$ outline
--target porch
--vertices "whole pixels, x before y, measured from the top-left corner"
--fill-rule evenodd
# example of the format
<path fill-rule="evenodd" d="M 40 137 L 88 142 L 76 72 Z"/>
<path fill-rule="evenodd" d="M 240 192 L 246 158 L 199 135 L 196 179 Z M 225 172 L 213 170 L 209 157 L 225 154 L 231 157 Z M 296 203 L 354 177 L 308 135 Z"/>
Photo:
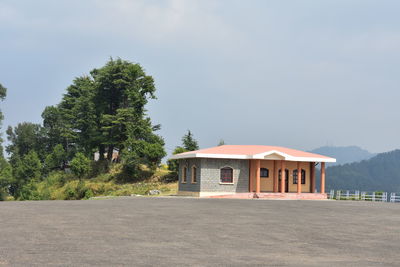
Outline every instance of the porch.
<path fill-rule="evenodd" d="M 240 193 L 220 195 L 209 196 L 206 198 L 216 198 L 239 199 L 269 199 L 292 200 L 326 200 L 327 198 L 327 194 L 323 193 L 299 193 L 301 194 L 295 193 L 268 193 L 264 192 L 260 193 L 252 193 L 248 192 L 250 193 Z"/>
<path fill-rule="evenodd" d="M 285 197 L 292 199 L 301 199 L 306 198 L 313 199 L 322 197 L 326 198 L 325 189 L 325 162 L 320 162 L 320 187 L 319 194 L 316 194 L 316 162 L 296 161 L 291 161 L 270 159 L 266 160 L 257 159 L 249 160 L 249 193 L 253 193 L 261 198 L 282 198 L 282 195 L 288 195 Z"/>

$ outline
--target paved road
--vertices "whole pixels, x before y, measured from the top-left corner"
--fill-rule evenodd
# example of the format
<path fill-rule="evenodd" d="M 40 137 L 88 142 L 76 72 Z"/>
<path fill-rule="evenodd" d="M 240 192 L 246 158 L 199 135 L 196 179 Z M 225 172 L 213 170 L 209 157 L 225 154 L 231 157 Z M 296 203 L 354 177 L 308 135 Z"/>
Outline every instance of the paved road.
<path fill-rule="evenodd" d="M 5 202 L 0 202 L 0 266 L 43 266 L 47 265 L 64 266 L 217 266 L 270 265 L 277 266 L 400 266 L 400 204 L 335 201 L 294 201 L 248 200 L 174 198 L 120 198 L 105 200 L 71 201 Z"/>

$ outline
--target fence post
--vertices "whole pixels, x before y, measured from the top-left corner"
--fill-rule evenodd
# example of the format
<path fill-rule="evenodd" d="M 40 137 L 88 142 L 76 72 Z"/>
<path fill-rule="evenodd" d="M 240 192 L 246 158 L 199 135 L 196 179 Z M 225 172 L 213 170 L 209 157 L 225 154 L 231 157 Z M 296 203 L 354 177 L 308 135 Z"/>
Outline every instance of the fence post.
<path fill-rule="evenodd" d="M 341 200 L 341 192 L 342 191 L 338 190 L 337 189 L 336 200 Z"/>
<path fill-rule="evenodd" d="M 387 192 L 383 192 L 382 195 L 382 202 L 387 202 Z"/>
<path fill-rule="evenodd" d="M 346 200 L 349 200 L 349 190 L 347 190 L 346 193 Z"/>
<path fill-rule="evenodd" d="M 366 193 L 365 192 L 361 192 L 361 200 L 365 201 L 365 195 Z"/>
<path fill-rule="evenodd" d="M 396 195 L 395 194 L 395 193 L 392 192 L 390 195 L 390 202 L 395 202 Z"/>
<path fill-rule="evenodd" d="M 375 192 L 373 192 L 372 195 L 372 201 L 375 201 Z"/>
<path fill-rule="evenodd" d="M 360 199 L 360 195 L 359 197 L 360 192 L 358 190 L 354 192 L 356 193 L 354 195 L 355 199 L 359 200 Z"/>
<path fill-rule="evenodd" d="M 330 190 L 329 197 L 330 199 L 334 199 L 334 190 Z"/>

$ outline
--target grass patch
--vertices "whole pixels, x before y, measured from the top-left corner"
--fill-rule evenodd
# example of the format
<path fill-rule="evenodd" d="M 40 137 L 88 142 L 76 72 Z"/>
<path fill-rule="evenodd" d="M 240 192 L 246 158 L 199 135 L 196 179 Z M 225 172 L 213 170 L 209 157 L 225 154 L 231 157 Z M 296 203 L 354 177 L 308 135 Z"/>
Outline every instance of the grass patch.
<path fill-rule="evenodd" d="M 28 184 L 24 193 L 21 195 L 20 200 L 68 200 L 89 199 L 95 197 L 112 197 L 138 195 L 148 196 L 150 190 L 158 190 L 162 193 L 157 196 L 177 195 L 178 186 L 177 182 L 166 182 L 166 177 L 171 173 L 166 167 L 161 167 L 154 171 L 153 175 L 142 181 L 130 183 L 122 183 L 118 178 L 121 172 L 121 168 L 119 164 L 110 167 L 108 172 L 99 175 L 90 179 L 78 179 L 71 174 L 60 171 L 50 173 L 43 181 Z"/>

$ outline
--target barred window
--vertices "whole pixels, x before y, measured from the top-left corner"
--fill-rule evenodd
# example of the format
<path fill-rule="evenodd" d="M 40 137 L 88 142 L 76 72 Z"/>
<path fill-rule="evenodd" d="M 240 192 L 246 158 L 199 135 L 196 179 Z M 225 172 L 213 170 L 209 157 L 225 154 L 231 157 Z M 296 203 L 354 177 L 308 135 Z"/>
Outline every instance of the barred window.
<path fill-rule="evenodd" d="M 293 171 L 293 184 L 297 184 L 298 182 L 298 170 L 297 169 Z"/>
<path fill-rule="evenodd" d="M 269 177 L 269 169 L 265 168 L 260 168 L 260 177 Z"/>
<path fill-rule="evenodd" d="M 301 171 L 301 184 L 305 184 L 306 182 L 306 172 L 303 168 Z M 297 169 L 293 171 L 293 184 L 297 184 L 298 182 L 298 171 Z"/>
<path fill-rule="evenodd" d="M 220 170 L 220 182 L 223 183 L 233 183 L 233 169 L 229 167 L 225 167 Z"/>

